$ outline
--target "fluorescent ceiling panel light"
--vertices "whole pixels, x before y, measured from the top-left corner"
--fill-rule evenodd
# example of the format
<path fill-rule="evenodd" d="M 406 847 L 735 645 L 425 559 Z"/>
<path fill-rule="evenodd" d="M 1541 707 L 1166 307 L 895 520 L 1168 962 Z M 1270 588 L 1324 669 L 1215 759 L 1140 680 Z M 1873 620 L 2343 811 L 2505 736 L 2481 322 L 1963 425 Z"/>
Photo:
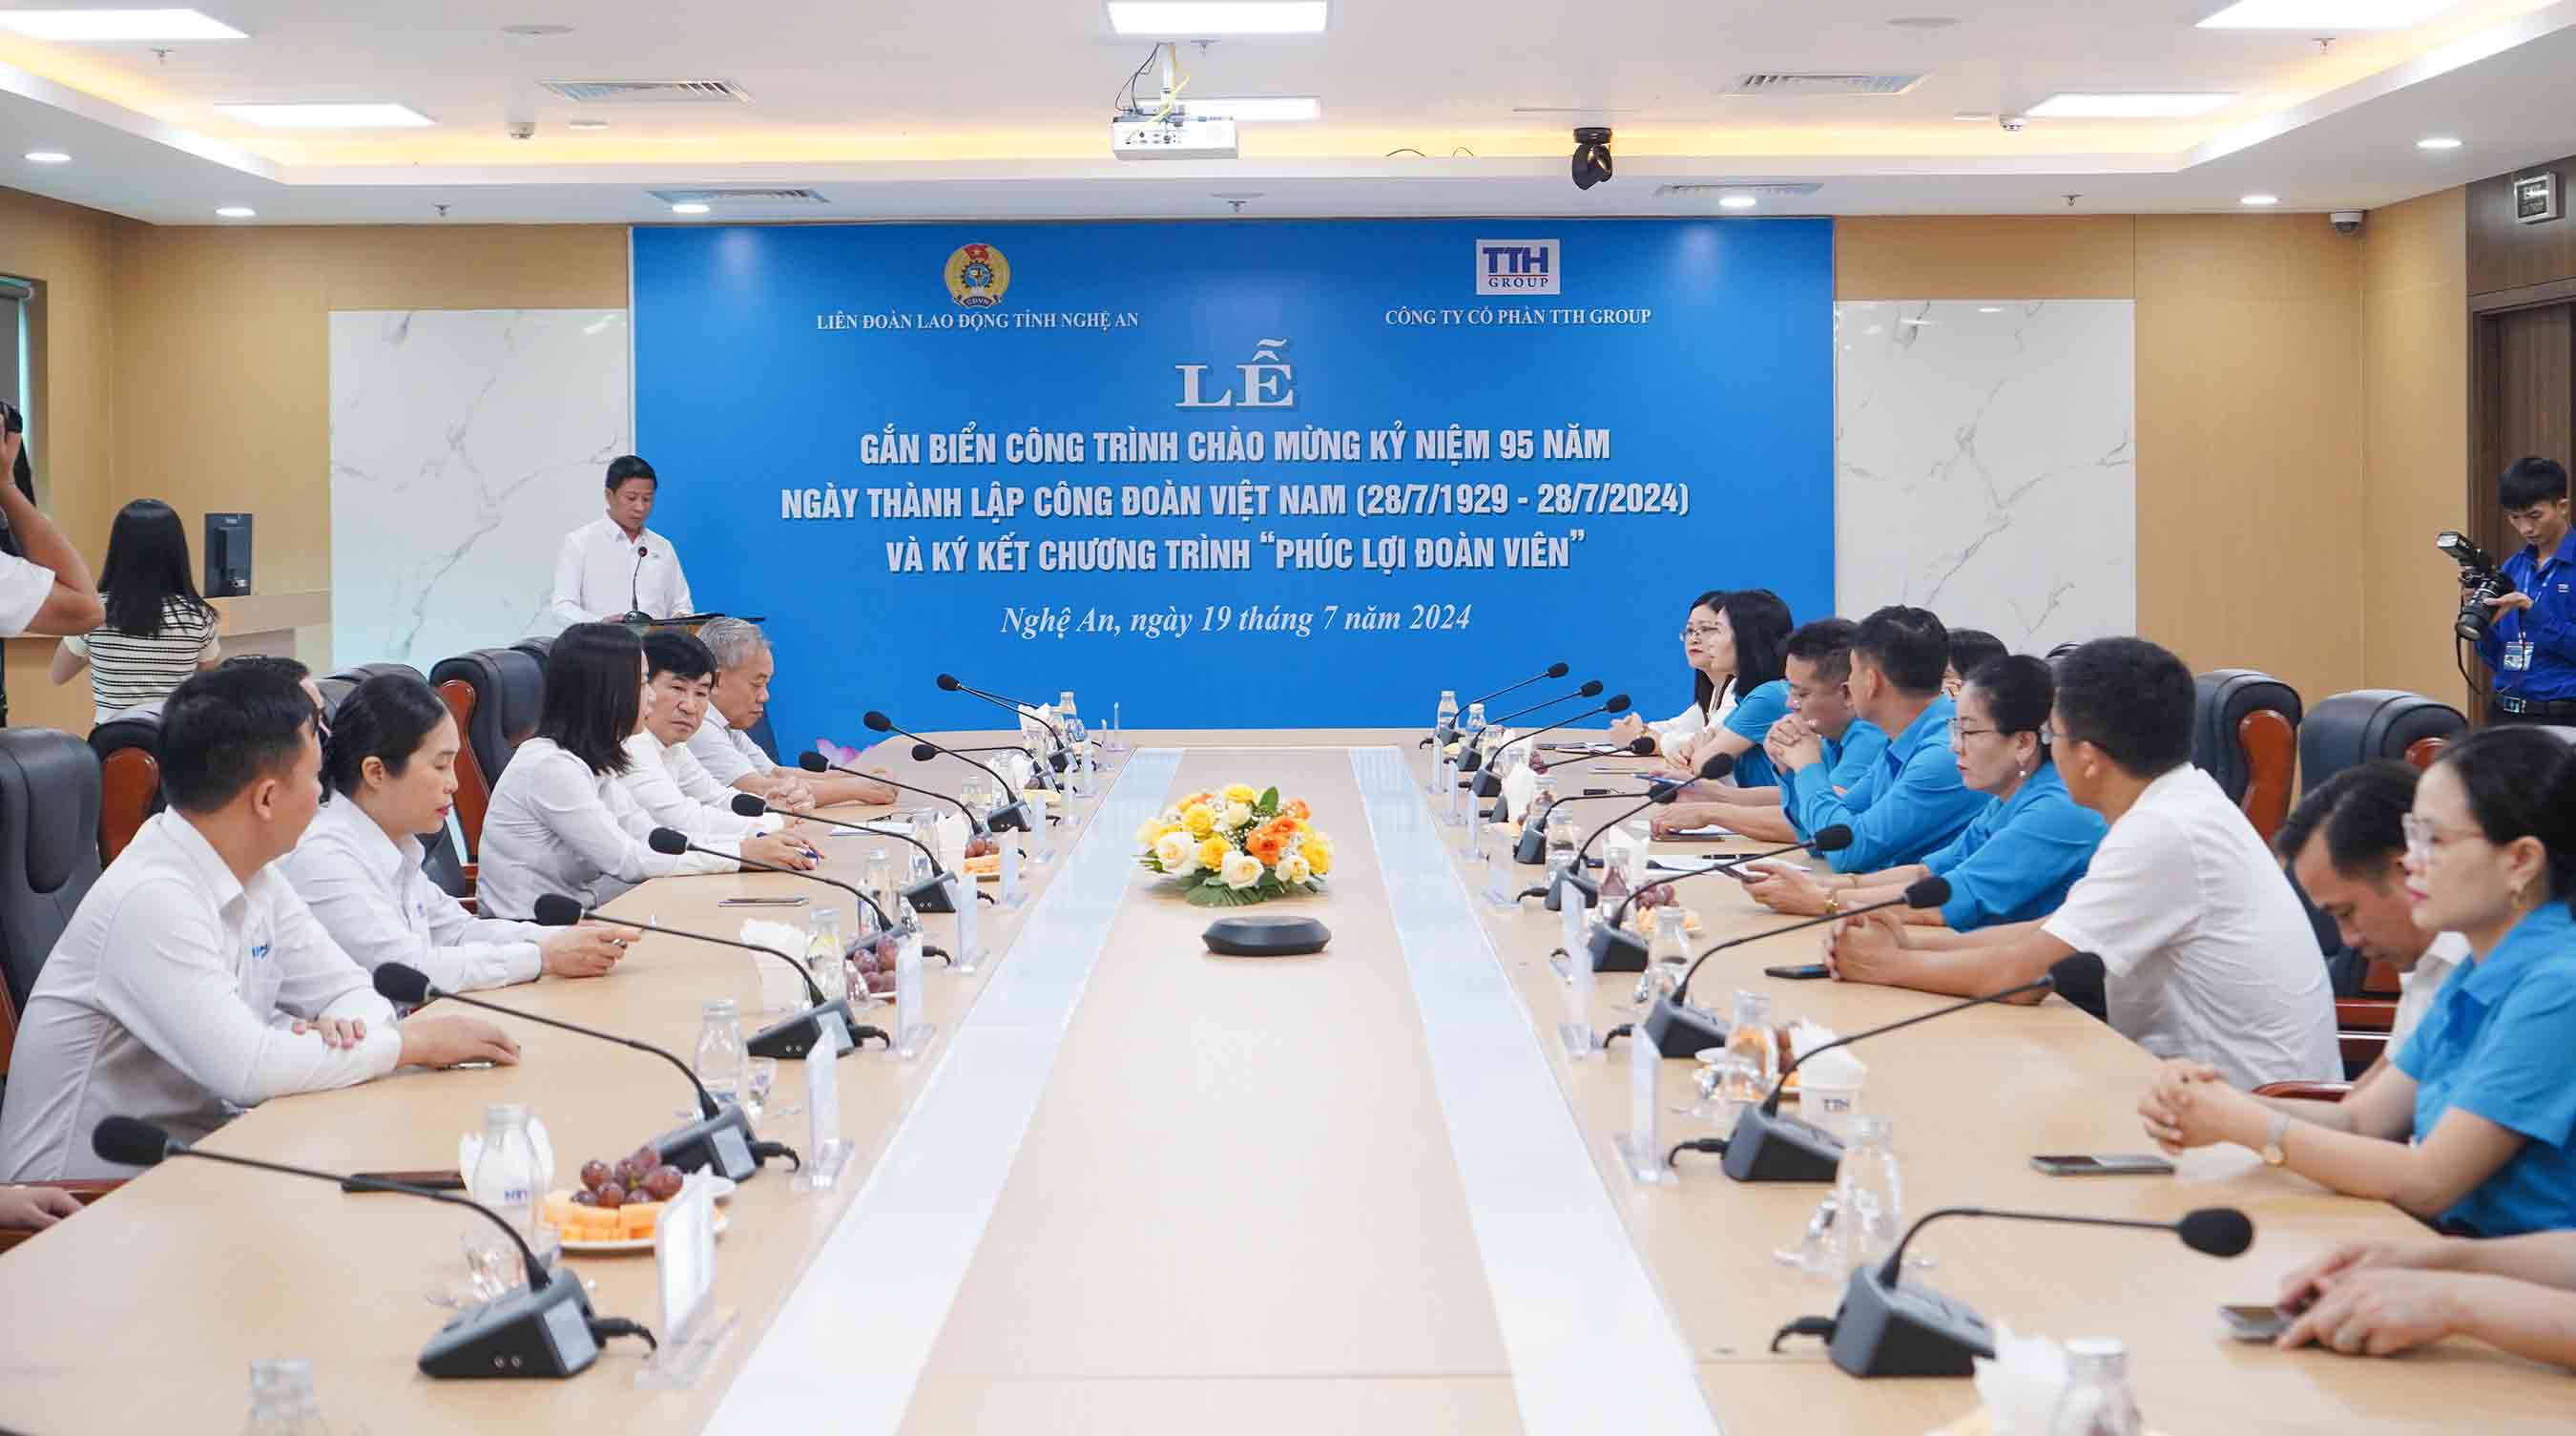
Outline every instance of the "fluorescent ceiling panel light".
<path fill-rule="evenodd" d="M 28 162 L 47 165 L 58 165 L 70 162 L 71 156 L 64 152 L 39 150 L 25 153 L 24 157 Z"/>
<path fill-rule="evenodd" d="M 2236 97 L 2228 92 L 2060 92 L 2024 112 L 2033 118 L 2098 118 L 2121 119 L 2166 118 L 2196 115 L 2217 108 Z"/>
<path fill-rule="evenodd" d="M 1188 116 L 1231 119 L 1239 122 L 1312 121 L 1320 119 L 1320 100 L 1314 96 L 1198 97 L 1184 100 L 1181 107 Z"/>
<path fill-rule="evenodd" d="M 215 108 L 232 118 L 263 129 L 358 129 L 424 127 L 433 123 L 429 118 L 398 103 L 348 103 L 221 104 Z"/>
<path fill-rule="evenodd" d="M 2246 194 L 2239 201 L 2243 205 L 2253 207 L 2267 207 L 2279 204 L 2278 196 L 2266 193 Z"/>
<path fill-rule="evenodd" d="M 2463 142 L 2455 137 L 2428 137 L 2417 141 L 2418 149 L 2432 151 L 2446 151 L 2460 148 Z"/>
<path fill-rule="evenodd" d="M 1107 0 L 1106 9 L 1112 27 L 1118 34 L 1188 38 L 1236 35 L 1318 34 L 1326 28 L 1329 6 L 1326 0 Z"/>
<path fill-rule="evenodd" d="M 50 10 L 0 10 L 0 27 L 40 40 L 67 42 L 140 42 L 247 39 L 243 32 L 190 9 Z"/>
<path fill-rule="evenodd" d="M 1756 196 L 1749 194 L 1729 194 L 1720 197 L 1718 203 L 1721 208 L 1733 210 L 1751 209 L 1759 202 Z"/>
<path fill-rule="evenodd" d="M 2197 23 L 2200 28 L 2229 29 L 2293 29 L 2316 34 L 2333 34 L 2361 30 L 2400 28 L 2415 25 L 2452 7 L 2456 0 L 2238 0 Z"/>
<path fill-rule="evenodd" d="M 245 206 L 226 206 L 218 208 L 215 212 L 219 217 L 230 219 L 245 219 L 255 217 L 256 211 L 252 208 Z"/>
<path fill-rule="evenodd" d="M 702 215 L 710 212 L 710 205 L 702 202 L 680 202 L 670 206 L 673 213 L 684 215 Z"/>

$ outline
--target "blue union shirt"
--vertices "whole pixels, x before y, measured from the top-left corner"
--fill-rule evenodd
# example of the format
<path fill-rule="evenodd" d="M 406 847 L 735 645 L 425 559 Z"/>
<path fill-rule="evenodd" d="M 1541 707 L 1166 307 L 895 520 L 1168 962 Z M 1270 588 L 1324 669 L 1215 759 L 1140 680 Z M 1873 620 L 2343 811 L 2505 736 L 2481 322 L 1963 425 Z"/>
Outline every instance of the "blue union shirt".
<path fill-rule="evenodd" d="M 1884 731 L 1866 720 L 1852 719 L 1840 739 L 1819 738 L 1824 761 L 1808 770 L 1809 781 L 1820 781 L 1847 795 L 1882 761 L 1889 741 Z M 1802 841 L 1812 835 L 1801 820 L 1796 791 L 1802 775 L 1784 771 L 1776 775 L 1784 814 Z"/>
<path fill-rule="evenodd" d="M 1921 860 L 1931 873 L 1948 878 L 1953 896 L 1940 910 L 1948 927 L 1963 932 L 1991 924 L 2037 920 L 2055 911 L 2087 868 L 2108 827 L 2100 816 L 2072 801 L 2053 762 L 2044 762 L 2007 798 L 1992 799 L 1953 842 Z"/>
<path fill-rule="evenodd" d="M 2423 1141 L 2452 1108 L 2467 1111 L 2530 1139 L 2507 1163 L 2441 1215 L 2489 1238 L 2576 1226 L 2576 923 L 2565 901 L 2551 900 L 2525 918 L 2485 957 L 2455 970 L 2394 1062 L 2417 1083 L 2414 1137 Z"/>
<path fill-rule="evenodd" d="M 2503 612 L 2496 620 L 2487 639 L 2478 646 L 2481 656 L 2493 671 L 2497 693 L 2532 701 L 2576 701 L 2576 592 L 2576 530 L 2571 530 L 2544 562 L 2528 546 L 2506 559 L 2500 567 L 2520 591 L 2534 599 L 2532 609 Z M 2507 645 L 2526 641 L 2531 644 L 2528 668 L 2506 669 Z"/>
<path fill-rule="evenodd" d="M 1820 762 L 1803 768 L 1795 789 L 1797 821 L 1810 833 L 1840 822 L 1852 828 L 1853 842 L 1827 858 L 1834 872 L 1870 872 L 1917 862 L 1948 844 L 1964 830 L 1989 799 L 1964 785 L 1946 741 L 1955 706 L 1945 695 L 1932 701 L 1915 720 L 1891 738 L 1883 758 L 1846 796 L 1835 795 Z"/>

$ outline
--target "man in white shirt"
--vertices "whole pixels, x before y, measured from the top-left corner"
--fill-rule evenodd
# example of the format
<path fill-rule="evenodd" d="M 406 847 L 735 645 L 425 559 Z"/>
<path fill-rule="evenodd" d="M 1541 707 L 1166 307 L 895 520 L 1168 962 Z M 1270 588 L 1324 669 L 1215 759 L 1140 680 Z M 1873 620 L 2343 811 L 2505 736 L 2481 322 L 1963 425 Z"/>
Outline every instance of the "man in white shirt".
<path fill-rule="evenodd" d="M 659 483 L 649 462 L 628 454 L 613 461 L 606 470 L 606 514 L 602 519 L 575 529 L 564 538 L 557 558 L 550 612 L 558 627 L 589 621 L 616 621 L 633 611 L 660 620 L 694 613 L 694 605 L 675 549 L 667 539 L 647 528 Z"/>
<path fill-rule="evenodd" d="M 652 699 L 642 730 L 626 744 L 635 762 L 620 778 L 635 801 L 659 823 L 697 834 L 739 838 L 786 828 L 789 822 L 771 817 L 747 817 L 734 813 L 730 803 L 741 792 L 716 781 L 688 746 L 703 724 L 715 678 L 714 661 L 703 643 L 691 634 L 665 631 L 648 634 L 643 644 Z"/>
<path fill-rule="evenodd" d="M 2176 656 L 2143 639 L 2111 638 L 2084 644 L 2058 662 L 2056 707 L 2050 726 L 2055 762 L 2071 798 L 2107 818 L 2111 829 L 2058 911 L 2042 921 L 1950 933 L 1870 918 L 1836 925 L 1827 939 L 1828 964 L 1837 978 L 1965 996 L 1995 992 L 2034 980 L 2077 953 L 2095 952 L 2103 963 L 2110 1024 L 2155 1055 L 2206 1061 L 2237 1086 L 2338 1079 L 2342 1073 L 2330 985 L 2314 932 L 2287 880 L 2244 816 L 2189 758 L 2196 703 L 2192 675 Z"/>
<path fill-rule="evenodd" d="M 320 802 L 316 709 L 289 673 L 275 666 L 243 664 L 193 676 L 165 704 L 159 758 L 169 810 L 150 819 L 86 896 L 37 979 L 18 1032 L 5 1103 L 0 1103 L 0 1179 L 39 1180 L 125 1175 L 93 1154 L 90 1134 L 110 1114 L 140 1118 L 193 1141 L 268 1098 L 353 1085 L 404 1066 L 517 1061 L 517 1045 L 493 1024 L 468 1017 L 415 1017 L 399 1022 L 370 979 L 326 934 L 272 863 L 292 849 Z"/>
<path fill-rule="evenodd" d="M 0 401 L 0 518 L 15 541 L 16 553 L 0 552 L 0 638 L 31 634 L 73 636 L 88 633 L 105 622 L 103 602 L 82 556 L 17 485 L 15 476 L 23 460 L 23 419 L 12 405 Z"/>
<path fill-rule="evenodd" d="M 837 773 L 798 775 L 781 768 L 750 738 L 748 731 L 764 715 L 775 664 L 772 651 L 757 625 L 738 619 L 719 619 L 706 624 L 697 635 L 716 663 L 716 679 L 709 696 L 710 709 L 697 732 L 688 739 L 688 748 L 718 783 L 759 795 L 790 811 L 845 804 L 882 805 L 894 803 L 897 789 L 866 777 Z"/>

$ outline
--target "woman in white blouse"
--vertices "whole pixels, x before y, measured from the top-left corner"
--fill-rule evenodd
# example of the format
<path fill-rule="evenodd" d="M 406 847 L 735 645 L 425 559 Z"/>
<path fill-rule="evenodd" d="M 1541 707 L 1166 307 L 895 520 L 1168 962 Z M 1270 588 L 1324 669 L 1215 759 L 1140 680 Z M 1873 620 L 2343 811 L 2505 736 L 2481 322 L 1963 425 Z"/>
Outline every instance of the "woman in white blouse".
<path fill-rule="evenodd" d="M 621 625 L 582 622 L 564 630 L 549 650 L 537 735 L 518 748 L 495 787 L 485 820 L 480 854 L 479 892 L 485 911 L 528 914 L 539 895 L 560 894 L 597 908 L 651 878 L 737 871 L 742 857 L 802 871 L 816 865 L 805 846 L 773 836 L 705 840 L 717 853 L 657 854 L 647 844 L 656 822 L 629 796 L 620 778 L 634 759 L 626 747 L 650 698 L 639 640 Z"/>
<path fill-rule="evenodd" d="M 1622 717 L 1612 725 L 1612 736 L 1624 739 L 1653 735 L 1661 752 L 1678 758 L 1686 752 L 1691 740 L 1710 727 L 1722 722 L 1739 697 L 1734 681 L 1735 645 L 1724 640 L 1723 606 L 1729 593 L 1715 589 L 1697 597 L 1688 609 L 1680 636 L 1685 660 L 1693 672 L 1694 695 L 1692 705 L 1666 721 L 1650 723 L 1633 713 Z"/>
<path fill-rule="evenodd" d="M 336 944 L 364 969 L 398 961 L 422 971 L 442 991 L 468 991 L 530 981 L 542 975 L 585 978 L 607 974 L 623 953 L 626 940 L 613 929 L 591 923 L 555 930 L 525 922 L 477 918 L 431 882 L 422 867 L 422 835 L 445 826 L 457 786 L 458 728 L 430 686 L 410 674 L 384 674 L 358 684 L 334 714 L 322 772 L 329 797 L 279 868 Z"/>

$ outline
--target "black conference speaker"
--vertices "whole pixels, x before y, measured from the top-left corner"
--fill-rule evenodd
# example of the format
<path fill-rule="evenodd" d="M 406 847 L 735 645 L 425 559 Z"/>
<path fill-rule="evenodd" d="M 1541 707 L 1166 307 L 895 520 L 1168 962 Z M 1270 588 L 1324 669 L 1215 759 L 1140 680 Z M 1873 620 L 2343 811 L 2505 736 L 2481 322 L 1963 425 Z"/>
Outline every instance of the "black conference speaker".
<path fill-rule="evenodd" d="M 248 595 L 252 586 L 252 558 L 253 516 L 246 512 L 224 513 L 209 512 L 205 516 L 205 568 L 204 597 Z"/>

